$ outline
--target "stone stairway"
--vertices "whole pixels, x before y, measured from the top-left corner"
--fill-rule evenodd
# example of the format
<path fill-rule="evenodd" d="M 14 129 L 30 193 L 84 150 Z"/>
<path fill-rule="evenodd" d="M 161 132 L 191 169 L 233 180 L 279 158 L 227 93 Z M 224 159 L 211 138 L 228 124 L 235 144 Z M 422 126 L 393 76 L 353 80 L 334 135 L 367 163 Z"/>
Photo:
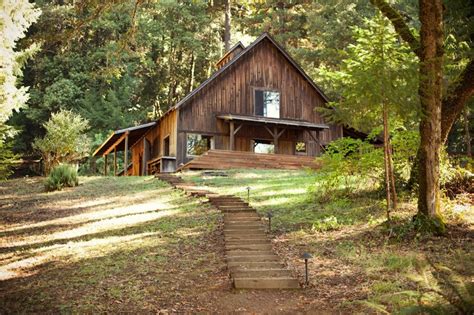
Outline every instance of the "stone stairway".
<path fill-rule="evenodd" d="M 235 288 L 240 289 L 292 289 L 299 288 L 299 283 L 281 261 L 279 257 L 273 252 L 271 242 L 268 238 L 260 218 L 254 208 L 250 207 L 248 203 L 235 196 L 218 195 L 205 190 L 196 189 L 192 184 L 186 183 L 179 177 L 169 174 L 158 174 L 156 177 L 167 182 L 176 188 L 184 190 L 189 195 L 208 198 L 209 202 L 224 213 L 224 232 L 227 264 Z"/>

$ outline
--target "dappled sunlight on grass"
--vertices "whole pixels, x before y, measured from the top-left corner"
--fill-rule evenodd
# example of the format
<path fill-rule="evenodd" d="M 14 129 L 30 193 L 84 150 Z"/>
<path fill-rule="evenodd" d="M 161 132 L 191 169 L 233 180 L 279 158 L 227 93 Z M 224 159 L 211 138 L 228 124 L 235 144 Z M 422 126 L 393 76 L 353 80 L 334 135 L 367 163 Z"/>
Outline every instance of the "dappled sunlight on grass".
<path fill-rule="evenodd" d="M 132 213 L 124 214 L 123 210 L 127 208 L 122 208 L 121 216 L 104 219 L 97 218 L 97 221 L 86 223 L 79 227 L 56 232 L 45 235 L 30 235 L 22 237 L 18 240 L 15 240 L 16 237 L 2 239 L 2 244 L 8 244 L 4 248 L 16 247 L 20 246 L 31 245 L 59 240 L 66 240 L 92 234 L 121 229 L 142 223 L 155 220 L 167 216 L 175 214 L 179 211 L 175 210 L 167 210 L 159 211 L 160 209 L 143 209 L 142 213 L 134 214 Z M 162 205 L 161 209 L 166 209 Z"/>
<path fill-rule="evenodd" d="M 116 253 L 124 254 L 136 250 L 160 246 L 164 249 L 179 240 L 201 238 L 204 232 L 209 233 L 214 227 L 212 214 L 208 219 L 203 213 L 196 216 L 195 208 L 200 205 L 198 200 L 187 197 L 160 181 L 150 178 L 131 177 L 127 178 L 81 178 L 81 186 L 54 193 L 44 193 L 38 186 L 43 185 L 39 179 L 31 181 L 21 189 L 24 199 L 9 203 L 0 209 L 3 218 L 0 236 L 0 281 L 31 276 L 39 273 L 52 264 L 57 267 L 106 256 Z M 15 196 L 20 185 L 20 181 L 13 181 L 10 187 L 6 186 L 2 188 L 2 196 Z M 31 191 L 29 200 L 28 195 L 23 191 Z"/>
<path fill-rule="evenodd" d="M 1 235 L 7 232 L 19 230 L 27 228 L 29 229 L 51 225 L 73 224 L 84 223 L 95 220 L 102 220 L 114 217 L 148 212 L 163 209 L 169 209 L 173 207 L 161 201 L 152 200 L 152 201 L 141 203 L 131 204 L 127 206 L 123 207 L 106 208 L 102 210 L 97 210 L 51 220 L 46 220 L 36 223 L 32 223 L 12 225 L 12 227 L 8 227 L 2 230 Z M 79 204 L 72 207 L 70 209 L 83 208 L 88 208 L 88 206 Z M 112 203 L 108 200 L 103 202 L 99 202 L 100 205 L 109 205 Z M 123 204 L 121 199 L 117 199 L 115 203 Z M 149 198 L 157 198 L 150 193 Z M 93 207 L 97 203 L 88 204 Z"/>
<path fill-rule="evenodd" d="M 295 188 L 291 189 L 284 189 L 283 192 L 284 195 L 302 195 L 307 193 L 307 189 L 303 188 Z M 271 187 L 268 191 L 264 190 L 262 192 L 258 193 L 258 196 L 262 196 L 267 197 L 265 196 L 270 196 L 274 197 L 276 195 L 278 196 L 277 192 L 274 190 L 271 189 Z"/>
<path fill-rule="evenodd" d="M 30 257 L 18 260 L 8 263 L 2 262 L 0 269 L 0 280 L 5 280 L 20 277 L 29 276 L 40 271 L 37 267 L 43 264 L 54 261 L 59 261 L 62 263 L 71 263 L 76 262 L 82 259 L 87 259 L 97 257 L 101 257 L 117 251 L 130 250 L 150 246 L 150 243 L 156 245 L 164 241 L 156 237 L 158 233 L 146 232 L 147 233 L 134 234 L 122 236 L 111 236 L 104 238 L 96 238 L 86 241 L 69 242 L 65 244 L 42 247 L 29 252 Z"/>

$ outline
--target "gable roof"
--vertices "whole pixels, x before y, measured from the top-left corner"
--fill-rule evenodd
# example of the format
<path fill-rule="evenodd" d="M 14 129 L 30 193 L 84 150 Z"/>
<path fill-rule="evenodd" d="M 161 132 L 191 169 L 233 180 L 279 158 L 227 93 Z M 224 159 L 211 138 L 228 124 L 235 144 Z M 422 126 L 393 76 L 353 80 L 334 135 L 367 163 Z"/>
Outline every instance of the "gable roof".
<path fill-rule="evenodd" d="M 215 72 L 206 80 L 182 99 L 174 106 L 170 108 L 170 110 L 177 109 L 184 105 L 188 101 L 200 91 L 212 82 L 226 70 L 241 59 L 244 56 L 256 46 L 265 39 L 268 39 L 299 72 L 310 84 L 321 96 L 326 102 L 330 102 L 328 98 L 324 93 L 304 71 L 288 53 L 267 33 L 265 32 L 246 48 L 239 53 L 230 61 L 224 65 L 218 70 Z M 236 47 L 234 45 L 233 49 Z"/>
<path fill-rule="evenodd" d="M 237 43 L 226 52 L 216 63 L 216 65 L 218 65 L 228 56 L 235 50 L 238 48 L 241 48 L 243 51 L 245 48 L 245 47 L 240 41 Z"/>

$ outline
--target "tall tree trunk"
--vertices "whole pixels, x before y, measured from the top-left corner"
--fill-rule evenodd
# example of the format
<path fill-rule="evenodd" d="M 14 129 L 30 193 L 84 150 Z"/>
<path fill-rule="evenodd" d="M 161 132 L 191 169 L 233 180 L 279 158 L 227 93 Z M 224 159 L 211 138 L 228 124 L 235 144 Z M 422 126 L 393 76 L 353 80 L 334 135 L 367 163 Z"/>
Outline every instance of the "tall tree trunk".
<path fill-rule="evenodd" d="M 392 201 L 391 192 L 391 180 L 389 158 L 388 146 L 389 146 L 388 118 L 388 113 L 385 103 L 383 106 L 383 127 L 384 149 L 384 160 L 385 178 L 386 200 L 387 203 L 386 206 L 387 221 L 390 221 L 390 215 L 392 207 L 391 199 Z"/>
<path fill-rule="evenodd" d="M 190 92 L 193 90 L 195 75 L 195 63 L 196 63 L 195 59 L 194 50 L 191 55 L 190 70 L 189 80 L 188 87 L 188 92 Z"/>
<path fill-rule="evenodd" d="M 398 201 L 395 184 L 395 178 L 393 162 L 392 153 L 392 146 L 389 137 L 388 149 L 387 147 L 388 153 L 388 159 L 390 175 L 391 194 L 392 200 L 392 206 L 393 210 L 397 210 Z"/>
<path fill-rule="evenodd" d="M 468 157 L 472 157 L 471 139 L 469 125 L 469 110 L 467 106 L 466 106 L 463 113 L 463 118 L 465 133 L 466 149 L 466 153 Z"/>
<path fill-rule="evenodd" d="M 439 212 L 440 208 L 439 168 L 441 140 L 442 65 L 443 59 L 443 9 L 441 0 L 419 0 L 421 25 L 420 36 L 420 81 L 419 92 L 421 107 L 423 114 L 420 124 L 420 138 L 419 183 L 418 206 L 418 218 L 424 220 L 429 223 L 428 227 L 432 230 L 441 234 L 445 229 Z"/>
<path fill-rule="evenodd" d="M 442 144 L 446 143 L 450 130 L 455 122 L 461 114 L 466 103 L 470 99 L 474 93 L 474 60 L 472 57 L 457 79 L 448 86 L 447 93 L 442 101 L 441 118 L 441 140 Z M 370 2 L 380 10 L 391 22 L 397 32 L 400 36 L 411 48 L 416 55 L 422 60 L 421 47 L 420 42 L 414 34 L 399 11 L 394 8 L 385 0 L 370 0 Z M 419 163 L 421 154 L 421 149 L 419 148 L 414 162 L 412 166 L 412 171 L 407 185 L 409 189 L 413 188 L 418 176 Z"/>
<path fill-rule="evenodd" d="M 231 39 L 231 0 L 225 0 L 225 21 L 224 40 L 225 52 L 229 51 L 230 47 Z"/>

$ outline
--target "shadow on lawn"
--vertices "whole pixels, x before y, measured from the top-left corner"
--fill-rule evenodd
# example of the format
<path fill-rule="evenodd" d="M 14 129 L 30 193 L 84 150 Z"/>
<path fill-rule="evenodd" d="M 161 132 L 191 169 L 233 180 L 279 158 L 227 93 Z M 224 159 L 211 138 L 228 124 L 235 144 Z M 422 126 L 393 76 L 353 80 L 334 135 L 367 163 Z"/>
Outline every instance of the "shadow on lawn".
<path fill-rule="evenodd" d="M 63 191 L 60 199 L 64 198 L 64 202 L 61 206 L 61 217 L 56 214 L 43 219 L 35 217 L 34 223 L 19 220 L 21 224 L 13 226 L 0 234 L 3 239 L 0 251 L 2 264 L 1 269 L 7 273 L 2 278 L 8 277 L 8 273 L 12 270 L 31 269 L 44 261 L 35 261 L 35 257 L 39 255 L 48 259 L 62 259 L 61 255 L 54 253 L 63 251 L 74 253 L 74 246 L 94 242 L 106 244 L 108 239 L 120 240 L 152 233 L 160 238 L 189 230 L 185 233 L 200 233 L 199 230 L 209 226 L 209 221 L 215 220 L 215 214 L 204 215 L 209 208 L 199 204 L 200 211 L 196 211 L 199 201 L 188 197 L 157 180 L 144 180 L 140 178 L 132 178 L 113 181 L 107 178 L 94 178 L 87 181 L 82 191 L 78 188 Z M 109 201 L 103 202 L 99 199 L 95 201 L 88 200 L 88 191 L 97 186 L 103 186 L 101 192 L 93 189 L 98 196 L 106 193 L 119 195 Z M 33 208 L 19 213 L 12 208 L 2 209 L 0 213 L 13 213 L 12 218 L 22 215 L 31 218 L 31 212 L 40 211 Z M 77 207 L 72 210 L 68 208 L 66 203 L 71 201 L 71 196 L 77 196 L 78 200 L 92 204 Z M 46 205 L 57 202 L 58 195 L 47 195 L 42 197 Z M 116 187 L 109 190 L 104 182 Z M 29 184 L 38 185 L 37 181 Z M 201 223 L 201 228 L 195 225 Z M 135 187 L 129 187 L 135 183 Z M 50 201 L 47 197 L 53 197 Z"/>
<path fill-rule="evenodd" d="M 120 312 L 157 311 L 168 308 L 189 306 L 196 302 L 199 294 L 212 289 L 209 281 L 223 285 L 223 272 L 224 266 L 223 253 L 215 250 L 223 246 L 215 230 L 206 230 L 206 221 L 212 222 L 216 217 L 199 214 L 189 216 L 185 220 L 177 217 L 173 235 L 150 235 L 140 236 L 132 243 L 118 243 L 108 250 L 98 253 L 93 251 L 91 257 L 78 260 L 54 259 L 35 266 L 28 275 L 7 280 L 0 282 L 0 309 L 1 313 L 58 312 L 95 312 L 99 311 Z M 128 236 L 139 235 L 147 231 L 159 231 L 160 220 L 127 228 L 119 232 Z M 188 233 L 189 229 L 199 231 L 199 233 Z M 105 238 L 112 235 L 94 235 Z"/>
<path fill-rule="evenodd" d="M 61 191 L 46 193 L 42 187 L 44 178 L 40 178 L 30 179 L 21 185 L 23 179 L 8 181 L 2 187 L 0 200 L 2 200 L 3 205 L 0 209 L 1 222 L 6 223 L 34 223 L 46 220 L 58 219 L 69 216 L 82 213 L 86 210 L 92 211 L 109 206 L 125 195 L 137 192 L 148 194 L 159 192 L 158 195 L 164 195 L 170 192 L 171 188 L 163 183 L 149 178 L 145 179 L 138 177 L 130 177 L 123 181 L 116 181 L 111 177 L 95 177 L 91 178 L 83 177 L 79 186 L 72 188 L 67 188 Z M 80 204 L 87 200 L 89 203 L 92 199 L 92 205 L 75 207 L 76 204 Z M 128 203 L 143 201 L 137 198 L 131 198 Z M 65 202 L 68 205 L 62 206 Z M 154 196 L 149 196 L 150 200 Z M 107 190 L 103 189 L 107 186 Z"/>

